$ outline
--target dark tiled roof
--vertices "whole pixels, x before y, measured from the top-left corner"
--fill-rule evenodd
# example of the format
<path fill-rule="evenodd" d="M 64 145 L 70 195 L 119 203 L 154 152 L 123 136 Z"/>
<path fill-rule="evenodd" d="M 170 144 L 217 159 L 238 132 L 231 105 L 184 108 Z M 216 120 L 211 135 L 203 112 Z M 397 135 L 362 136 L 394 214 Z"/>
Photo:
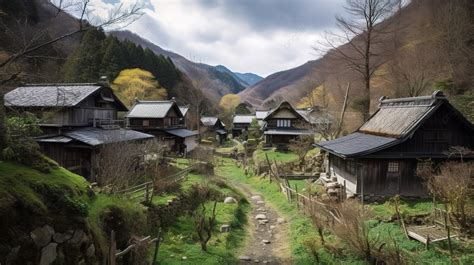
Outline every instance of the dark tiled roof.
<path fill-rule="evenodd" d="M 30 85 L 19 87 L 10 92 L 5 95 L 5 106 L 22 107 L 71 107 L 76 105 L 87 97 L 101 88 L 101 85 L 90 83 L 92 84 L 54 84 L 34 85 Z"/>
<path fill-rule="evenodd" d="M 170 100 L 156 101 L 143 101 L 139 100 L 135 104 L 126 116 L 128 118 L 164 118 L 176 102 Z"/>
<path fill-rule="evenodd" d="M 338 138 L 334 140 L 322 142 L 315 145 L 331 153 L 344 157 L 349 157 L 371 153 L 382 149 L 396 143 L 398 139 L 389 137 L 385 137 L 374 135 L 357 132 Z"/>
<path fill-rule="evenodd" d="M 172 130 L 166 130 L 167 133 L 183 138 L 194 136 L 199 134 L 198 133 L 185 129 L 174 129 Z"/>
<path fill-rule="evenodd" d="M 65 136 L 84 143 L 92 146 L 96 146 L 104 144 L 131 141 L 138 140 L 151 139 L 155 136 L 136 131 L 123 129 L 118 129 L 106 130 L 98 128 L 88 127 L 84 128 L 77 129 L 63 133 Z"/>
<path fill-rule="evenodd" d="M 235 115 L 233 119 L 233 123 L 246 123 L 250 124 L 256 117 L 255 115 Z"/>
<path fill-rule="evenodd" d="M 183 116 L 186 116 L 187 113 L 190 108 L 189 106 L 179 106 L 179 108 Z"/>
<path fill-rule="evenodd" d="M 219 118 L 216 117 L 204 116 L 202 117 L 201 118 L 201 123 L 206 126 L 212 126 L 216 125 L 216 124 L 219 120 L 224 127 L 226 125 L 220 121 Z"/>
<path fill-rule="evenodd" d="M 270 129 L 264 132 L 264 134 L 269 135 L 313 135 L 314 133 L 314 132 L 310 130 L 300 129 L 291 129 L 277 128 L 275 129 Z"/>

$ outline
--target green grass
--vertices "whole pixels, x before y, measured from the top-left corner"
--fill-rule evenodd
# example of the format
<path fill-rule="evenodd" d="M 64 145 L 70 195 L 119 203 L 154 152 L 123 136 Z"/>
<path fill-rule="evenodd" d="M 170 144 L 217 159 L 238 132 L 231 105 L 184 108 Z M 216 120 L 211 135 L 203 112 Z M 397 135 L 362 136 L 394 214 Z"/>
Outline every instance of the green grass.
<path fill-rule="evenodd" d="M 432 213 L 433 209 L 433 202 L 429 199 L 421 199 L 419 200 L 405 201 L 401 201 L 400 206 L 401 213 L 406 216 L 426 215 Z M 381 220 L 389 220 L 396 215 L 395 209 L 393 205 L 391 205 L 389 201 L 386 201 L 382 203 L 373 203 L 369 205 L 369 209 L 370 208 L 375 217 Z"/>
<path fill-rule="evenodd" d="M 139 203 L 117 196 L 99 194 L 88 201 L 89 209 L 87 218 L 86 219 L 97 241 L 102 249 L 107 249 L 108 245 L 107 240 L 109 236 L 104 233 L 100 217 L 112 208 L 122 209 L 124 220 L 121 221 L 127 225 L 130 230 L 141 230 L 137 225 L 145 225 L 146 217 L 146 209 Z"/>
<path fill-rule="evenodd" d="M 170 201 L 178 196 L 175 194 L 163 194 L 161 195 L 155 195 L 152 199 L 152 203 L 156 205 L 163 205 L 167 203 L 169 199 Z"/>
<path fill-rule="evenodd" d="M 228 140 L 221 146 L 217 148 L 216 147 L 216 152 L 229 154 L 233 152 L 234 147 L 237 147 L 238 153 L 244 152 L 244 147 L 238 140 L 232 139 L 233 140 Z"/>
<path fill-rule="evenodd" d="M 262 162 L 266 163 L 266 154 L 271 162 L 275 161 L 283 163 L 296 161 L 299 157 L 293 153 L 289 152 L 284 152 L 276 151 L 275 149 L 267 150 L 261 150 L 259 149 L 254 152 L 254 158 L 256 163 L 262 163 Z"/>
<path fill-rule="evenodd" d="M 212 237 L 208 244 L 208 252 L 202 251 L 194 228 L 195 226 L 193 217 L 189 215 L 179 217 L 178 221 L 169 228 L 165 235 L 159 251 L 159 258 L 160 264 L 237 264 L 236 253 L 236 248 L 241 247 L 246 235 L 244 228 L 246 221 L 246 215 L 250 208 L 249 204 L 244 200 L 239 200 L 239 204 L 226 204 L 219 202 L 216 208 L 216 213 L 217 224 Z M 225 196 L 240 197 L 235 190 L 220 183 L 218 179 L 208 177 L 194 173 L 190 173 L 183 185 L 184 190 L 188 189 L 193 185 L 199 183 L 205 183 Z M 232 228 L 230 233 L 220 233 L 218 230 L 222 224 L 230 224 Z M 212 208 L 212 203 L 209 202 L 205 204 L 208 211 Z M 188 258 L 184 261 L 182 257 Z"/>

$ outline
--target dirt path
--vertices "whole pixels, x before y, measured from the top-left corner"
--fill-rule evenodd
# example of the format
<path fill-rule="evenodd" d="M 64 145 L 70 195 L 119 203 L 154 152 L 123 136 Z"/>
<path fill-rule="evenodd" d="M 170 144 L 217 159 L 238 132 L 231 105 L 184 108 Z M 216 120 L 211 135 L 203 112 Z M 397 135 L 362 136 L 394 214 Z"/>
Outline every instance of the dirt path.
<path fill-rule="evenodd" d="M 246 242 L 245 246 L 238 256 L 240 260 L 240 264 L 254 264 L 258 263 L 265 264 L 291 264 L 290 257 L 290 252 L 288 232 L 288 221 L 279 214 L 272 205 L 265 201 L 265 198 L 256 192 L 249 186 L 245 184 L 227 180 L 230 184 L 243 192 L 251 204 L 252 210 L 248 217 L 248 228 L 250 236 Z"/>

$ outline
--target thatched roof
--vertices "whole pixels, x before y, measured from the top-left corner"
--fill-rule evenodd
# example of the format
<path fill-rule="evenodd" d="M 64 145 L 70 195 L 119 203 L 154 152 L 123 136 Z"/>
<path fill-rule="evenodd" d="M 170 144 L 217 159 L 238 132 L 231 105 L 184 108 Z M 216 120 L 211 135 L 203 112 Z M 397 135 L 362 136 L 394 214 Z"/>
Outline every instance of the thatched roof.
<path fill-rule="evenodd" d="M 404 136 L 409 133 L 428 116 L 442 104 L 442 101 L 446 100 L 442 94 L 440 95 L 436 95 L 424 97 L 401 98 L 397 99 L 383 99 L 381 100 L 379 109 L 365 124 L 360 127 L 359 132 L 384 136 L 399 138 Z"/>
<path fill-rule="evenodd" d="M 451 109 L 453 115 L 458 116 L 460 121 L 465 123 L 474 130 L 472 124 L 466 119 L 451 105 L 440 91 L 435 91 L 431 96 L 427 96 L 407 98 L 389 99 L 381 98 L 379 110 L 371 116 L 369 120 L 359 128 L 356 132 L 334 140 L 318 143 L 315 145 L 327 151 L 343 158 L 354 157 L 371 154 L 376 152 L 401 143 L 410 138 L 417 129 L 443 105 Z"/>

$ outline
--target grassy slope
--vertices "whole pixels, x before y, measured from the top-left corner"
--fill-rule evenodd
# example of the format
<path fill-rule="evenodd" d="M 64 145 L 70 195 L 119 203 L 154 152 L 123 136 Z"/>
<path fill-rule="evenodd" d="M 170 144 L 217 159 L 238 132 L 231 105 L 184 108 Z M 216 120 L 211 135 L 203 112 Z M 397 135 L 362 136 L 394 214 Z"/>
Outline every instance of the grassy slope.
<path fill-rule="evenodd" d="M 269 150 L 260 150 L 255 151 L 254 159 L 255 158 L 257 163 L 266 162 L 266 158 L 265 154 L 267 155 L 270 161 L 275 161 L 284 163 L 287 162 L 291 162 L 297 160 L 298 158 L 296 155 L 290 152 L 280 152 L 273 149 Z"/>
<path fill-rule="evenodd" d="M 304 242 L 307 239 L 314 239 L 319 240 L 310 219 L 302 215 L 298 210 L 296 205 L 288 203 L 285 196 L 278 191 L 278 187 L 274 184 L 269 184 L 268 180 L 254 177 L 246 177 L 241 168 L 237 167 L 230 159 L 225 159 L 225 165 L 218 168 L 218 174 L 231 180 L 246 183 L 259 192 L 269 201 L 278 208 L 280 212 L 287 216 L 290 226 L 291 245 L 296 264 L 309 264 L 313 261 L 305 249 Z M 408 240 L 398 225 L 394 223 L 387 223 L 374 220 L 370 221 L 371 235 L 375 237 L 380 237 L 382 242 L 391 243 L 390 236 L 396 240 L 407 256 L 411 256 L 412 260 L 424 264 L 449 264 L 449 258 L 446 241 L 427 251 L 424 245 L 416 241 Z M 318 253 L 320 260 L 323 264 L 364 264 L 364 262 L 351 254 L 346 249 L 343 256 L 336 257 L 321 248 Z M 462 245 L 457 242 L 454 243 L 456 255 L 461 264 L 470 264 L 474 260 L 473 245 Z M 429 209 L 429 203 L 425 201 L 415 203 L 402 203 L 402 210 L 408 214 L 415 214 L 426 213 Z M 391 208 L 386 204 L 370 206 L 375 210 L 375 215 L 379 217 L 385 217 L 391 213 Z M 326 233 L 326 240 L 337 244 L 337 240 L 329 234 Z"/>
<path fill-rule="evenodd" d="M 244 228 L 246 221 L 246 214 L 251 208 L 245 200 L 240 200 L 238 204 L 225 204 L 219 201 L 216 208 L 217 216 L 217 224 L 212 237 L 208 245 L 208 252 L 202 252 L 194 228 L 194 220 L 192 216 L 188 215 L 181 216 L 176 223 L 171 226 L 165 235 L 159 251 L 159 261 L 163 264 L 236 264 L 237 260 L 235 256 L 237 248 L 241 247 L 246 235 Z M 204 183 L 217 190 L 224 196 L 242 197 L 236 191 L 224 185 L 221 185 L 211 178 L 195 173 L 190 173 L 186 179 L 182 184 L 182 189 L 186 192 L 193 184 Z M 221 233 L 217 231 L 222 224 L 231 224 L 232 229 L 230 233 Z M 211 203 L 207 203 L 206 206 L 208 210 L 212 207 Z M 186 260 L 181 259 L 186 256 Z"/>
<path fill-rule="evenodd" d="M 75 226 L 75 220 L 84 223 L 91 229 L 100 248 L 106 249 L 107 243 L 107 235 L 102 230 L 100 216 L 112 207 L 120 208 L 128 220 L 125 220 L 126 223 L 136 223 L 144 220 L 144 209 L 137 203 L 133 202 L 117 197 L 100 194 L 96 195 L 91 198 L 87 196 L 87 188 L 89 184 L 84 178 L 60 167 L 54 169 L 49 173 L 42 173 L 28 167 L 8 162 L 0 161 L 0 214 L 10 211 L 19 203 L 27 209 L 32 209 L 27 213 L 31 219 L 42 219 L 57 225 Z M 66 202 L 61 203 L 59 209 L 53 209 L 58 206 L 57 203 L 52 204 L 49 202 L 51 194 L 58 194 L 60 200 L 67 196 Z M 75 212 L 71 213 L 70 207 L 81 206 L 85 208 L 84 216 Z M 23 226 L 34 226 L 38 224 L 24 222 L 16 225 Z"/>

